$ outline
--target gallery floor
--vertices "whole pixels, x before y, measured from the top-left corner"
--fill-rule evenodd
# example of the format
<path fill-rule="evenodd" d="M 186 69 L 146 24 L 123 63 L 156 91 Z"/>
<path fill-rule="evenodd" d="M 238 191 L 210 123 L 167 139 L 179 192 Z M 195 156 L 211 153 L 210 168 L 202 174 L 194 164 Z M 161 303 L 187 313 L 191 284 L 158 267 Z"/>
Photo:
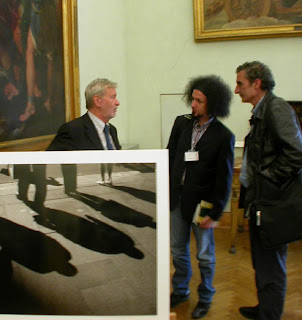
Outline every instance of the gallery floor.
<path fill-rule="evenodd" d="M 221 226 L 215 229 L 216 255 L 216 269 L 214 281 L 214 286 L 216 290 L 211 308 L 204 319 L 209 320 L 242 320 L 246 319 L 239 313 L 238 309 L 242 306 L 253 306 L 258 303 L 255 284 L 254 271 L 252 266 L 250 250 L 249 233 L 246 229 L 241 233 L 237 233 L 236 246 L 237 251 L 236 254 L 229 254 L 230 244 L 230 228 Z M 289 244 L 287 264 L 287 281 L 288 279 L 286 298 L 282 320 L 302 320 L 302 293 L 301 289 L 302 283 L 301 269 L 302 261 L 302 240 Z M 200 282 L 200 275 L 196 255 L 196 246 L 193 234 L 190 248 L 191 250 L 191 258 L 193 270 L 193 276 L 190 283 L 191 294 L 190 299 L 171 309 L 171 312 L 175 313 L 177 320 L 185 320 L 192 319 L 191 314 L 198 301 L 197 289 Z M 173 265 L 171 260 L 170 274 L 171 280 L 174 273 Z"/>
<path fill-rule="evenodd" d="M 72 197 L 65 195 L 60 165 L 47 165 L 47 195 L 44 208 L 37 209 L 32 202 L 35 191 L 34 185 L 30 186 L 27 203 L 17 199 L 18 181 L 9 176 L 5 164 L 0 167 L 0 239 L 1 253 L 5 252 L 11 259 L 13 269 L 12 280 L 6 289 L 2 286 L 0 304 L 0 314 L 81 315 L 156 315 L 156 208 L 155 175 L 154 168 L 143 164 L 129 165 L 115 164 L 113 170 L 113 186 L 99 185 L 100 169 L 98 164 L 79 164 L 78 169 L 78 194 Z M 2 265 L 0 278 L 7 280 L 10 275 L 5 276 L 6 271 Z"/>

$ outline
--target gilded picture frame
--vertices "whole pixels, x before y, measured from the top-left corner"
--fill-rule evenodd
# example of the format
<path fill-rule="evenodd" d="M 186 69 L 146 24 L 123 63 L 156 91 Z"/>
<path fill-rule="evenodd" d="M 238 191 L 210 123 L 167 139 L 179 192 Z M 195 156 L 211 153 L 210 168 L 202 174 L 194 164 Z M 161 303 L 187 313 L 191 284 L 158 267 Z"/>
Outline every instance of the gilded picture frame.
<path fill-rule="evenodd" d="M 244 39 L 275 37 L 302 36 L 302 0 L 239 0 L 193 0 L 194 12 L 194 21 L 195 41 L 202 41 L 235 40 Z"/>
<path fill-rule="evenodd" d="M 59 128 L 63 123 L 71 120 L 80 115 L 79 99 L 79 75 L 77 19 L 77 0 L 45 0 L 41 1 L 7 0 L 3 2 L 5 9 L 0 13 L 3 23 L 0 35 L 1 40 L 0 53 L 0 151 L 30 151 L 45 150 Z"/>

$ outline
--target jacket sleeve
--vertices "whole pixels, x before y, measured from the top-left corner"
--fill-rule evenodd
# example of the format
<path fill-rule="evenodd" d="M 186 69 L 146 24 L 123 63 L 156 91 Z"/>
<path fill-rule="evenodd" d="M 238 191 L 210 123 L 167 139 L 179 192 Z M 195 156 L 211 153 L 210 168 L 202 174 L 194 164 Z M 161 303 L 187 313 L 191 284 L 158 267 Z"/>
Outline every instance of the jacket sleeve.
<path fill-rule="evenodd" d="M 178 118 L 176 118 L 174 122 L 167 147 L 167 148 L 169 151 L 169 163 L 170 173 L 171 171 L 174 163 L 176 151 L 179 135 L 177 121 Z"/>
<path fill-rule="evenodd" d="M 268 116 L 269 121 L 268 123 L 277 153 L 277 154 L 274 160 L 268 167 L 261 170 L 261 174 L 278 185 L 282 185 L 291 180 L 302 168 L 302 138 L 300 125 L 297 119 L 295 112 L 290 105 L 288 105 L 285 101 L 278 99 L 278 103 L 275 103 L 270 110 Z"/>
<path fill-rule="evenodd" d="M 170 136 L 167 148 L 169 151 L 169 163 L 170 173 L 172 169 L 174 164 L 176 153 L 178 142 L 181 135 L 186 126 L 192 118 L 190 114 L 186 115 L 178 116 L 175 120 Z"/>
<path fill-rule="evenodd" d="M 50 144 L 47 149 L 47 151 L 68 151 L 77 150 L 76 146 L 75 145 L 73 137 L 72 139 L 71 131 L 70 127 L 68 123 L 65 123 L 65 124 L 61 126 L 57 134 L 53 140 Z"/>
<path fill-rule="evenodd" d="M 217 220 L 221 217 L 222 213 L 227 202 L 231 191 L 232 183 L 233 172 L 234 158 L 234 150 L 235 138 L 233 134 L 227 138 L 221 146 L 219 152 L 216 169 L 216 184 L 216 190 L 214 191 L 214 195 L 213 208 L 210 215 L 212 219 Z"/>

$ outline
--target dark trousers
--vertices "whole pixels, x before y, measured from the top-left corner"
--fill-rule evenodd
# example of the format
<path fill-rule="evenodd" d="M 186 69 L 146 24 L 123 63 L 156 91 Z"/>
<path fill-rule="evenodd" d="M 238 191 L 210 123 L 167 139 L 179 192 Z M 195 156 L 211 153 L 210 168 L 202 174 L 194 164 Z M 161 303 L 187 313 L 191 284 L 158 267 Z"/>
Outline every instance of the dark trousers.
<path fill-rule="evenodd" d="M 259 320 L 280 320 L 282 316 L 286 292 L 286 283 L 287 285 L 286 273 L 287 245 L 282 245 L 273 249 L 264 249 L 259 236 L 259 227 L 256 226 L 255 210 L 252 207 L 250 218 L 250 232 L 251 250 L 253 266 L 255 270 L 255 277 L 259 303 Z"/>
<path fill-rule="evenodd" d="M 62 164 L 62 167 L 61 165 L 64 181 L 65 193 L 74 192 L 76 191 L 77 185 L 77 169 L 76 164 Z"/>
<path fill-rule="evenodd" d="M 35 184 L 36 190 L 34 200 L 35 204 L 40 206 L 44 203 L 46 196 L 46 164 L 32 164 L 34 165 L 26 164 L 21 164 L 19 165 L 15 165 L 15 175 L 19 178 L 18 187 L 18 197 L 22 200 L 27 201 L 27 195 L 30 184 Z"/>

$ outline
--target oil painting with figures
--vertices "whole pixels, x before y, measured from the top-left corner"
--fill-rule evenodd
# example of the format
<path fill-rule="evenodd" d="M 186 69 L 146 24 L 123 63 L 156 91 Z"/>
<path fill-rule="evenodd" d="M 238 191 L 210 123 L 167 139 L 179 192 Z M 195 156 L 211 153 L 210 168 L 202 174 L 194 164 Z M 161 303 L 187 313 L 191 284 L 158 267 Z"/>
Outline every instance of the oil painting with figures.
<path fill-rule="evenodd" d="M 276 25 L 284 25 L 298 23 L 302 23 L 302 0 L 269 0 L 265 1 L 259 0 L 205 0 L 205 12 L 206 30 L 215 29 L 226 29 L 252 27 L 252 26 L 256 27 Z"/>
<path fill-rule="evenodd" d="M 269 0 L 265 1 L 259 0 L 195 0 L 195 14 L 197 39 L 215 38 L 221 40 L 229 38 L 234 39 L 241 37 L 247 38 L 265 36 L 285 36 L 301 34 L 302 14 L 302 0 Z M 210 34 L 206 35 L 207 31 Z"/>
<path fill-rule="evenodd" d="M 62 19 L 62 0 L 0 0 L 0 142 L 10 141 L 43 136 L 56 133 L 59 126 L 65 122 L 65 115 L 66 111 L 65 100 L 64 70 Z"/>

